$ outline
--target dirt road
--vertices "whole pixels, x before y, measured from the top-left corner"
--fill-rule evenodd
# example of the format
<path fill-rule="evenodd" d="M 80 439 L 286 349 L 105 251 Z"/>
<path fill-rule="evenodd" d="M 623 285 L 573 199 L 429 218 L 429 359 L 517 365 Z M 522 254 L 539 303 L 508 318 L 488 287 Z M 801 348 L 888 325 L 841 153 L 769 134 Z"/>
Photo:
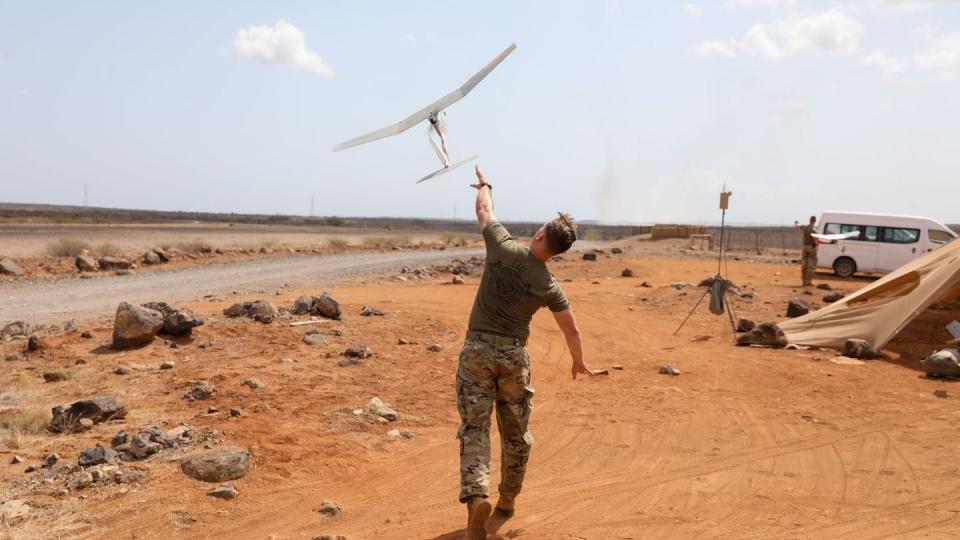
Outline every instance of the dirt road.
<path fill-rule="evenodd" d="M 100 275 L 91 279 L 27 280 L 0 285 L 0 325 L 15 320 L 23 320 L 34 324 L 60 322 L 73 318 L 95 317 L 112 312 L 120 301 L 138 303 L 159 300 L 171 302 L 201 299 L 204 295 L 230 293 L 235 290 L 252 293 L 261 290 L 273 290 L 286 284 L 294 286 L 389 270 L 407 265 L 426 265 L 453 258 L 482 254 L 481 250 L 445 250 L 441 251 L 372 253 L 262 259 L 226 264 L 216 264 L 125 276 Z"/>

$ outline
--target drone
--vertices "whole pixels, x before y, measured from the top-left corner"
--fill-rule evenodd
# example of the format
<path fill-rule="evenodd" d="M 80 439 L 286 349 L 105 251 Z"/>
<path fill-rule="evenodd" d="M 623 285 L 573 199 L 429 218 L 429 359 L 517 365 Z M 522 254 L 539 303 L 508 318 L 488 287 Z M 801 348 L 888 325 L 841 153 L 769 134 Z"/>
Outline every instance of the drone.
<path fill-rule="evenodd" d="M 427 138 L 443 167 L 418 180 L 418 184 L 435 177 L 444 174 L 479 158 L 477 154 L 459 161 L 451 162 L 447 146 L 448 127 L 445 109 L 463 98 L 511 53 L 517 48 L 514 42 L 461 86 L 440 99 L 397 123 L 338 144 L 333 147 L 334 152 L 402 133 L 425 120 L 429 121 Z M 439 137 L 439 143 L 433 136 L 434 132 Z"/>

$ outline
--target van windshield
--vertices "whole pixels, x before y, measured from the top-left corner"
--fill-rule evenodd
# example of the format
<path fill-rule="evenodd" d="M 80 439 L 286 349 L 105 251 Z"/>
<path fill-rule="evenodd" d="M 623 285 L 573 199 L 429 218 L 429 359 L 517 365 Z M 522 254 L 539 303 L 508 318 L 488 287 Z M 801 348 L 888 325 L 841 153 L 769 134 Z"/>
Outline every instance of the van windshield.
<path fill-rule="evenodd" d="M 935 243 L 944 244 L 951 241 L 956 237 L 951 233 L 943 230 L 929 229 L 928 233 L 930 241 Z"/>

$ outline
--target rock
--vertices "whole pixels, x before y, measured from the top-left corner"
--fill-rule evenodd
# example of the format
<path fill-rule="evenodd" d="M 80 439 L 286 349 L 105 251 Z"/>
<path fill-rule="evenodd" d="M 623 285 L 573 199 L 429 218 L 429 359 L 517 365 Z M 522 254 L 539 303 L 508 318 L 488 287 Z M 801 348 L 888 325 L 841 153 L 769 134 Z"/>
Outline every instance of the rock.
<path fill-rule="evenodd" d="M 368 403 L 366 407 L 367 411 L 374 416 L 383 418 L 389 421 L 393 421 L 397 420 L 398 416 L 397 412 L 393 410 L 390 406 L 386 404 L 378 397 L 373 397 Z"/>
<path fill-rule="evenodd" d="M 623 277 L 634 277 L 634 273 L 631 269 L 627 268 L 625 268 L 621 273 L 622 278 Z"/>
<path fill-rule="evenodd" d="M 84 339 L 92 339 L 94 336 L 91 330 L 83 330 L 85 331 L 81 332 L 80 337 Z"/>
<path fill-rule="evenodd" d="M 221 499 L 230 500 L 236 498 L 240 493 L 231 485 L 221 485 L 207 491 L 206 495 Z"/>
<path fill-rule="evenodd" d="M 147 428 L 141 429 L 131 438 L 127 452 L 133 459 L 144 459 L 161 451 L 164 447 L 164 442 L 168 442 L 163 438 L 162 434 L 156 426 L 148 426 Z"/>
<path fill-rule="evenodd" d="M 218 449 L 200 452 L 188 455 L 181 459 L 181 470 L 187 475 L 195 479 L 207 482 L 223 482 L 241 478 L 249 471 L 250 463 L 248 450 L 236 447 L 227 447 Z"/>
<path fill-rule="evenodd" d="M 14 321 L 4 326 L 2 330 L 0 330 L 0 336 L 6 335 L 10 337 L 25 336 L 29 333 L 30 329 L 29 325 L 22 321 Z"/>
<path fill-rule="evenodd" d="M 460 276 L 458 275 L 454 275 L 451 280 L 451 283 L 455 285 L 461 285 L 465 283 L 464 279 Z"/>
<path fill-rule="evenodd" d="M 756 327 L 756 323 L 752 320 L 744 318 L 739 318 L 736 324 L 736 332 L 750 332 Z"/>
<path fill-rule="evenodd" d="M 235 304 L 223 310 L 224 315 L 231 317 L 238 317 L 245 316 L 253 319 L 265 324 L 272 322 L 274 318 L 278 316 L 279 312 L 273 304 L 260 300 L 252 302 L 245 302 Z"/>
<path fill-rule="evenodd" d="M 238 408 L 229 408 L 229 413 L 231 417 L 238 417 L 242 415 L 242 411 Z"/>
<path fill-rule="evenodd" d="M 303 315 L 309 313 L 311 310 L 315 299 L 311 296 L 304 295 L 296 299 L 293 306 L 293 313 L 297 315 Z"/>
<path fill-rule="evenodd" d="M 948 394 L 946 390 L 939 389 L 934 391 L 934 396 L 941 399 L 946 399 L 948 398 Z"/>
<path fill-rule="evenodd" d="M 163 361 L 165 362 L 161 363 L 160 368 L 162 370 L 172 369 L 175 367 L 175 363 L 172 361 Z"/>
<path fill-rule="evenodd" d="M 960 378 L 960 352 L 956 349 L 944 349 L 935 352 L 929 356 L 921 360 L 921 368 L 927 375 L 932 377 L 955 378 Z"/>
<path fill-rule="evenodd" d="M 163 263 L 159 256 L 153 251 L 146 251 L 142 257 L 143 263 L 146 265 L 155 265 Z"/>
<path fill-rule="evenodd" d="M 428 352 L 441 352 L 441 349 L 442 350 L 440 345 L 436 343 L 434 343 L 427 347 Z"/>
<path fill-rule="evenodd" d="M 193 328 L 201 326 L 205 323 L 204 319 L 188 309 L 181 309 L 172 311 L 164 315 L 162 332 L 169 335 L 178 336 L 187 335 L 191 333 Z"/>
<path fill-rule="evenodd" d="M 155 310 L 133 305 L 123 301 L 118 306 L 114 323 L 112 346 L 117 349 L 121 349 L 139 346 L 151 342 L 163 327 L 163 316 L 161 312 Z"/>
<path fill-rule="evenodd" d="M 115 448 L 122 445 L 127 443 L 128 439 L 128 435 L 123 429 L 115 434 L 111 441 L 111 447 Z"/>
<path fill-rule="evenodd" d="M 76 257 L 75 262 L 76 269 L 80 272 L 96 272 L 98 269 L 97 261 L 92 257 L 85 255 L 81 255 Z"/>
<path fill-rule="evenodd" d="M 367 358 L 372 356 L 372 351 L 365 345 L 360 344 L 352 347 L 347 348 L 343 353 L 343 355 L 349 358 L 357 358 L 362 359 Z"/>
<path fill-rule="evenodd" d="M 19 353 L 15 352 L 5 356 L 4 360 L 8 362 L 18 361 L 22 359 L 22 355 Z"/>
<path fill-rule="evenodd" d="M 31 464 L 26 467 L 25 472 L 27 473 L 31 473 L 36 471 L 40 469 L 42 467 L 38 464 Z"/>
<path fill-rule="evenodd" d="M 328 501 L 322 501 L 319 505 L 317 509 L 318 512 L 326 516 L 332 517 L 341 514 L 341 509 L 336 503 Z"/>
<path fill-rule="evenodd" d="M 362 359 L 353 357 L 349 357 L 342 359 L 338 362 L 338 367 L 348 367 L 360 364 Z"/>
<path fill-rule="evenodd" d="M 10 259 L 6 258 L 2 258 L 0 261 L 0 274 L 18 276 L 22 275 L 26 272 L 20 266 Z"/>
<path fill-rule="evenodd" d="M 325 534 L 321 534 L 310 539 L 313 540 L 347 540 L 347 536 L 343 535 Z"/>
<path fill-rule="evenodd" d="M 621 248 L 617 247 L 613 247 L 611 250 L 611 254 L 622 254 L 623 252 L 623 250 Z"/>
<path fill-rule="evenodd" d="M 816 288 L 822 290 L 831 291 L 832 287 L 827 283 L 820 283 L 816 285 Z"/>
<path fill-rule="evenodd" d="M 111 448 L 102 446 L 95 446 L 95 447 L 87 449 L 81 452 L 78 458 L 78 465 L 82 467 L 87 467 L 107 463 L 117 458 L 117 452 Z"/>
<path fill-rule="evenodd" d="M 755 327 L 754 329 L 738 337 L 737 342 L 738 345 L 758 345 L 776 347 L 785 347 L 787 344 L 787 340 L 782 330 L 776 324 L 766 323 Z"/>
<path fill-rule="evenodd" d="M 688 282 L 684 282 L 680 281 L 682 282 L 675 282 L 670 285 L 673 289 L 681 290 L 689 286 L 690 285 Z"/>
<path fill-rule="evenodd" d="M 15 499 L 3 502 L 0 506 L 0 522 L 9 525 L 14 525 L 24 520 L 29 515 L 31 508 L 25 500 Z"/>
<path fill-rule="evenodd" d="M 331 296 L 326 291 L 320 295 L 313 297 L 313 303 L 311 309 L 311 313 L 326 318 L 336 320 L 340 320 L 342 313 L 339 303 Z"/>
<path fill-rule="evenodd" d="M 810 311 L 810 304 L 803 300 L 795 299 L 789 302 L 786 316 L 789 318 L 799 317 L 808 314 Z"/>
<path fill-rule="evenodd" d="M 109 256 L 105 256 L 100 258 L 98 262 L 100 267 L 105 270 L 126 270 L 131 268 L 132 262 L 127 259 Z"/>
<path fill-rule="evenodd" d="M 114 479 L 117 484 L 133 484 L 142 481 L 147 476 L 147 472 L 131 469 L 120 469 L 114 472 Z"/>
<path fill-rule="evenodd" d="M 251 378 L 244 380 L 242 384 L 251 389 L 266 389 L 266 384 L 260 380 L 256 378 Z"/>
<path fill-rule="evenodd" d="M 161 263 L 165 263 L 170 262 L 172 258 L 171 254 L 164 250 L 160 248 L 154 248 L 152 251 L 156 254 L 159 259 Z"/>
<path fill-rule="evenodd" d="M 208 414 L 213 414 L 219 412 L 219 410 L 216 406 L 212 405 L 209 405 L 207 411 Z"/>
<path fill-rule="evenodd" d="M 52 408 L 52 419 L 50 425 L 50 430 L 57 433 L 76 430 L 79 426 L 79 420 L 87 418 L 97 424 L 115 418 L 122 418 L 126 416 L 128 410 L 111 396 L 103 396 L 79 400 L 68 406 L 57 406 Z"/>
<path fill-rule="evenodd" d="M 597 254 L 593 252 L 585 252 L 582 257 L 582 260 L 587 261 L 596 261 L 597 259 Z"/>
<path fill-rule="evenodd" d="M 23 462 L 23 458 L 22 457 L 18 455 L 14 455 L 10 460 L 10 464 L 19 464 Z"/>
<path fill-rule="evenodd" d="M 646 281 L 643 281 L 640 285 L 640 287 L 645 288 L 652 288 L 653 286 L 650 282 Z"/>
<path fill-rule="evenodd" d="M 313 333 L 308 333 L 302 338 L 302 342 L 308 345 L 321 345 L 325 343 L 325 337 L 318 332 Z"/>
<path fill-rule="evenodd" d="M 42 347 L 38 336 L 32 335 L 28 337 L 27 350 L 29 352 L 33 352 L 38 350 Z"/>
<path fill-rule="evenodd" d="M 623 366 L 618 364 L 615 364 L 610 367 L 615 370 L 621 370 L 621 372 L 624 368 Z"/>
<path fill-rule="evenodd" d="M 75 491 L 79 491 L 91 486 L 94 480 L 92 474 L 87 471 L 82 471 L 73 479 L 70 485 L 71 489 Z"/>
<path fill-rule="evenodd" d="M 51 453 L 44 457 L 42 464 L 42 467 L 48 469 L 52 467 L 57 464 L 60 458 L 57 453 Z"/>
<path fill-rule="evenodd" d="M 203 400 L 212 398 L 216 394 L 217 390 L 215 386 L 205 381 L 195 381 L 189 388 L 186 394 L 189 400 Z"/>
<path fill-rule="evenodd" d="M 407 345 L 412 343 L 406 339 L 402 338 L 398 338 L 397 343 L 399 345 Z"/>
<path fill-rule="evenodd" d="M 823 297 L 823 301 L 827 303 L 833 303 L 842 300 L 847 295 L 841 291 L 835 291 L 828 294 Z"/>
<path fill-rule="evenodd" d="M 402 436 L 401 437 L 401 432 L 397 429 L 390 429 L 386 434 L 387 438 L 395 440 L 399 440 Z"/>
<path fill-rule="evenodd" d="M 81 418 L 78 422 L 78 431 L 87 431 L 93 428 L 95 423 L 92 419 L 88 418 Z"/>
<path fill-rule="evenodd" d="M 63 371 L 55 371 L 51 372 L 43 372 L 42 376 L 45 382 L 59 382 L 64 381 L 69 379 L 70 377 L 68 373 Z"/>
<path fill-rule="evenodd" d="M 118 367 L 114 368 L 113 373 L 117 375 L 127 375 L 131 373 L 131 369 L 129 367 L 125 366 L 116 366 Z"/>
<path fill-rule="evenodd" d="M 363 306 L 360 313 L 361 316 L 384 316 L 383 312 L 375 308 L 368 306 Z"/>
<path fill-rule="evenodd" d="M 842 355 L 846 357 L 858 359 L 872 359 L 878 356 L 876 351 L 870 343 L 862 339 L 849 339 L 845 342 Z"/>
<path fill-rule="evenodd" d="M 668 375 L 677 376 L 681 373 L 679 369 L 674 365 L 672 364 L 667 364 L 659 367 L 659 373 Z"/>

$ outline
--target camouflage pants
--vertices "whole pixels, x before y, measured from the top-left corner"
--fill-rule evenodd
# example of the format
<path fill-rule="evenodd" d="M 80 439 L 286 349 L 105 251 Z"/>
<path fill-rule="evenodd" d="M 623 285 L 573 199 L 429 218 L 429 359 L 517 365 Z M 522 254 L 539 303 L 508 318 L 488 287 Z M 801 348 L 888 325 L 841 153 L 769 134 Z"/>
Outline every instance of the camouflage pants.
<path fill-rule="evenodd" d="M 816 246 L 804 246 L 802 252 L 802 281 L 803 285 L 811 285 L 814 274 L 817 267 L 817 250 Z"/>
<path fill-rule="evenodd" d="M 526 348 L 519 345 L 506 345 L 468 336 L 461 352 L 456 381 L 458 406 L 461 422 L 457 437 L 460 441 L 461 502 L 472 496 L 489 496 L 489 482 L 491 454 L 490 434 L 491 414 L 495 405 L 501 444 L 501 472 L 500 493 L 515 496 L 520 492 L 533 439 L 527 428 L 534 392 L 530 384 L 530 361 Z"/>

